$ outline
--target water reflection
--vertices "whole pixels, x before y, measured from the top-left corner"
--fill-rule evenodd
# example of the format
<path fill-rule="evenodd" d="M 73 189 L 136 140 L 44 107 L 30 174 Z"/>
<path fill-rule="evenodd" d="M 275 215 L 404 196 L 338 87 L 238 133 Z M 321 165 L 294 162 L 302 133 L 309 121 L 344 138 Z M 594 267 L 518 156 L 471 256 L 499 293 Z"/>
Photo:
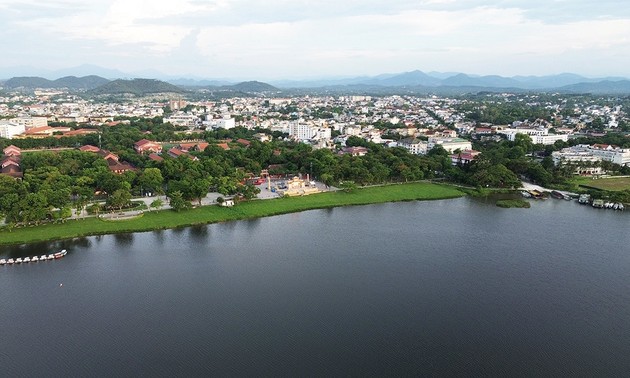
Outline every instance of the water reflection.
<path fill-rule="evenodd" d="M 12 258 L 36 256 L 53 253 L 65 248 L 70 251 L 75 248 L 88 248 L 92 246 L 92 243 L 90 239 L 85 237 L 80 238 L 76 238 L 58 241 L 40 242 L 28 244 L 4 246 L 0 246 L 0 255 L 3 258 Z"/>
<path fill-rule="evenodd" d="M 114 239 L 117 245 L 121 247 L 131 246 L 134 240 L 134 234 L 132 233 L 126 233 L 124 234 L 114 234 Z"/>
<path fill-rule="evenodd" d="M 209 234 L 209 229 L 207 225 L 198 225 L 196 226 L 191 226 L 189 229 L 189 233 L 192 238 L 199 241 L 203 241 L 208 238 Z"/>

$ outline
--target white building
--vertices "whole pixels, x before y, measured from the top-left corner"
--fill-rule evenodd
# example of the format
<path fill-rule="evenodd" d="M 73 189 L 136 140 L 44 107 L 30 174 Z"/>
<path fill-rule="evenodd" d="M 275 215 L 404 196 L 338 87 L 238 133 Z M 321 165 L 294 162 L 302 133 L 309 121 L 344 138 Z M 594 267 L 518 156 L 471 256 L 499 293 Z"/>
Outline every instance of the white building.
<path fill-rule="evenodd" d="M 227 117 L 223 117 L 222 119 L 215 120 L 215 128 L 231 129 L 235 127 L 235 119 L 228 116 Z"/>
<path fill-rule="evenodd" d="M 536 144 L 550 145 L 554 143 L 559 140 L 564 141 L 568 141 L 568 134 L 549 134 L 547 128 L 519 128 L 515 129 L 511 128 L 507 128 L 502 130 L 498 130 L 497 133 L 505 134 L 508 140 L 513 141 L 515 140 L 517 134 L 524 134 L 529 135 L 535 145 Z"/>
<path fill-rule="evenodd" d="M 624 166 L 630 165 L 630 149 L 624 149 L 608 145 L 595 144 L 597 145 L 578 145 L 564 149 L 552 153 L 553 162 L 557 165 L 569 162 L 573 163 L 580 162 L 587 162 L 591 163 L 601 161 L 607 161 Z"/>
<path fill-rule="evenodd" d="M 48 125 L 48 119 L 45 117 L 18 117 L 11 120 L 15 123 L 24 125 L 26 131 L 32 128 L 49 126 Z"/>
<path fill-rule="evenodd" d="M 447 152 L 452 153 L 456 150 L 472 150 L 472 145 L 470 141 L 460 138 L 430 137 L 428 143 L 427 147 L 429 151 L 437 145 L 441 145 Z"/>
<path fill-rule="evenodd" d="M 25 128 L 24 124 L 14 123 L 16 122 L 5 120 L 0 120 L 0 137 L 2 138 L 11 139 L 15 136 L 21 134 L 25 132 Z"/>
<path fill-rule="evenodd" d="M 413 138 L 406 138 L 398 141 L 397 146 L 402 147 L 407 149 L 410 153 L 418 155 L 423 155 L 427 153 L 428 149 L 428 143 L 419 139 Z"/>
<path fill-rule="evenodd" d="M 177 112 L 179 113 L 175 113 L 168 117 L 164 117 L 163 120 L 164 123 L 170 123 L 175 126 L 192 128 L 196 126 L 199 120 L 198 116 L 188 114 L 181 112 Z"/>

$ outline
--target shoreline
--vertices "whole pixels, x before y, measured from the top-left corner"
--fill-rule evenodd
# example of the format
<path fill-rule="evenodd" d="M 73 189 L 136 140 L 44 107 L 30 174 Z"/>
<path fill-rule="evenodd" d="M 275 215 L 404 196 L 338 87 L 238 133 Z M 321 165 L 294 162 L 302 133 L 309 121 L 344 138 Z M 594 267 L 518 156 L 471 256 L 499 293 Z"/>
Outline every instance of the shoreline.
<path fill-rule="evenodd" d="M 406 201 L 451 199 L 466 196 L 464 192 L 452 185 L 423 182 L 396 184 L 359 188 L 350 193 L 339 191 L 314 194 L 308 196 L 262 200 L 254 200 L 240 203 L 233 207 L 204 206 L 180 212 L 170 210 L 148 211 L 140 217 L 124 220 L 110 221 L 97 218 L 88 218 L 77 220 L 70 220 L 64 223 L 15 228 L 10 231 L 4 229 L 0 231 L 1 240 L 0 245 L 5 246 L 71 239 L 81 237 L 111 234 L 141 232 L 178 228 L 206 224 L 259 218 L 318 209 Z"/>

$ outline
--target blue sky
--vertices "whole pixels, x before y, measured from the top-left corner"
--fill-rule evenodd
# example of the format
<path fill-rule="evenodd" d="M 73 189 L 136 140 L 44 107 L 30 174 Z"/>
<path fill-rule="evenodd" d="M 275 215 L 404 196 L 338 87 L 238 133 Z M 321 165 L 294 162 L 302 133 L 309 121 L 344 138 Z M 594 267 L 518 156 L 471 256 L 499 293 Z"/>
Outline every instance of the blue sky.
<path fill-rule="evenodd" d="M 158 71 L 170 75 L 215 78 L 273 80 L 373 75 L 414 70 L 504 75 L 541 75 L 571 72 L 593 77 L 630 75 L 630 7 L 625 0 L 529 0 L 480 1 L 476 0 L 322 0 L 318 1 L 294 0 L 114 0 L 0 0 L 0 36 L 4 53 L 0 62 L 0 73 L 10 67 L 27 66 L 54 70 L 86 64 L 92 64 L 131 73 Z"/>

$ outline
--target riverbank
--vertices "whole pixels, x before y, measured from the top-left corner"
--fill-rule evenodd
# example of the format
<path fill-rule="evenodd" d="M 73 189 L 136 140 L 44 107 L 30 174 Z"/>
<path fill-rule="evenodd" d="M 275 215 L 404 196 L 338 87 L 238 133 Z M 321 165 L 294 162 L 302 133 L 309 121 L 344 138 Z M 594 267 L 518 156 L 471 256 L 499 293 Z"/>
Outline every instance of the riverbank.
<path fill-rule="evenodd" d="M 66 239 L 92 235 L 137 232 L 165 229 L 270 216 L 315 209 L 404 201 L 445 199 L 461 197 L 465 194 L 453 186 L 420 182 L 420 183 L 397 184 L 357 189 L 349 193 L 341 191 L 323 193 L 307 196 L 253 201 L 241 203 L 233 207 L 205 206 L 179 212 L 167 210 L 145 212 L 142 217 L 127 220 L 111 221 L 94 218 L 71 220 L 62 224 L 48 224 L 0 231 L 0 245 L 20 244 L 44 241 Z"/>

